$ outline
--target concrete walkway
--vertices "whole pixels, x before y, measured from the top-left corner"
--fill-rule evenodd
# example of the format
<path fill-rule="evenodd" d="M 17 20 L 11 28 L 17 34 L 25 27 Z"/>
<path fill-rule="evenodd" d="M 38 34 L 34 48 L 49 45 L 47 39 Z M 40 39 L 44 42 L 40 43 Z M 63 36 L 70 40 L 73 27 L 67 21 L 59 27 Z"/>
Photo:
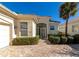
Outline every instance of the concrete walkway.
<path fill-rule="evenodd" d="M 1 49 L 0 50 L 0 56 L 6 57 L 10 56 L 10 57 L 14 56 L 12 57 L 64 57 L 71 56 L 71 57 L 75 56 L 79 56 L 79 54 L 77 53 L 73 53 L 76 51 L 72 46 L 74 45 L 51 45 L 46 43 L 45 40 L 40 40 L 39 44 L 37 45 L 30 45 L 16 46 L 11 46 Z M 79 47 L 79 45 L 75 46 L 78 47 Z"/>

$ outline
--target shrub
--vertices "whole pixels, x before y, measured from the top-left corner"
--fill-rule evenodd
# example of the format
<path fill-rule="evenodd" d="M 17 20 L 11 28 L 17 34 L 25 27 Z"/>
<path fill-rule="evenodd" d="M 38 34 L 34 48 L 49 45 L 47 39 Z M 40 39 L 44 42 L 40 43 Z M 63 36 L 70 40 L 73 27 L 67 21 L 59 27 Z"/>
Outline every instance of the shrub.
<path fill-rule="evenodd" d="M 65 33 L 63 32 L 58 32 L 57 35 L 61 37 L 61 36 L 65 36 Z M 70 34 L 67 34 L 67 36 L 70 36 Z"/>
<path fill-rule="evenodd" d="M 67 43 L 67 39 L 68 41 L 67 37 L 63 36 L 61 38 L 61 42 L 59 42 L 63 44 Z"/>
<path fill-rule="evenodd" d="M 28 39 L 30 40 L 30 44 L 33 45 L 34 44 L 38 44 L 39 40 L 39 38 L 37 37 L 32 38 Z"/>
<path fill-rule="evenodd" d="M 70 36 L 67 37 L 68 39 L 67 43 L 70 44 L 74 42 L 74 37 Z"/>
<path fill-rule="evenodd" d="M 59 33 L 57 35 L 61 37 L 61 36 L 65 36 L 65 33 L 61 32 L 57 32 Z"/>
<path fill-rule="evenodd" d="M 48 40 L 50 41 L 50 43 L 56 44 L 60 43 L 60 37 L 58 37 L 50 36 Z"/>
<path fill-rule="evenodd" d="M 79 43 L 79 34 L 75 34 L 73 37 L 74 37 L 74 43 Z"/>
<path fill-rule="evenodd" d="M 13 42 L 12 40 L 12 45 L 33 45 L 38 44 L 39 40 L 39 38 L 37 37 L 16 37 L 18 38 L 14 38 Z"/>
<path fill-rule="evenodd" d="M 53 38 L 53 36 L 49 36 L 48 39 L 51 43 L 54 41 L 52 40 Z"/>
<path fill-rule="evenodd" d="M 48 38 L 50 38 L 50 36 L 54 36 L 52 34 L 48 34 Z"/>
<path fill-rule="evenodd" d="M 53 36 L 58 36 L 55 34 L 48 34 L 48 37 Z"/>
<path fill-rule="evenodd" d="M 57 35 L 61 37 L 63 33 L 62 32 L 58 32 L 58 34 Z"/>
<path fill-rule="evenodd" d="M 60 43 L 60 37 L 53 37 L 53 43 L 56 44 Z"/>

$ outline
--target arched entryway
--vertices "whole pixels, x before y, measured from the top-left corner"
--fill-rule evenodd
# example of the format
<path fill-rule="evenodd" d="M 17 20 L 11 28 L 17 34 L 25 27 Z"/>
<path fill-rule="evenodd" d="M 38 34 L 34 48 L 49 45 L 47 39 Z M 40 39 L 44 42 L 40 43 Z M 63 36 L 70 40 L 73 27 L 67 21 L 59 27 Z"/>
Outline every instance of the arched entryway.
<path fill-rule="evenodd" d="M 43 39 L 47 38 L 47 25 L 44 23 L 38 23 L 37 26 L 37 32 L 36 30 L 37 36 L 38 34 L 40 38 Z"/>

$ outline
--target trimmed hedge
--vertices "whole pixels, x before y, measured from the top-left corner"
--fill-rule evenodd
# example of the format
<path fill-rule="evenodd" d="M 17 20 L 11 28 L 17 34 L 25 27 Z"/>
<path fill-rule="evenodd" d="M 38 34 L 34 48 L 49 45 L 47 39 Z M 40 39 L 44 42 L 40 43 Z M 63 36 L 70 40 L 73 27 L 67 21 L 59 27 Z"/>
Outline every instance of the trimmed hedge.
<path fill-rule="evenodd" d="M 52 43 L 56 44 L 60 43 L 60 37 L 53 37 L 52 39 Z"/>
<path fill-rule="evenodd" d="M 48 37 L 53 36 L 58 36 L 60 35 L 54 34 L 48 34 Z"/>
<path fill-rule="evenodd" d="M 60 37 L 56 36 L 50 36 L 49 35 L 48 40 L 51 42 L 49 43 L 56 44 L 60 43 Z"/>
<path fill-rule="evenodd" d="M 49 42 L 55 44 L 53 43 L 57 44 L 55 43 L 60 44 L 70 44 L 74 43 L 74 37 L 69 35 L 67 37 L 64 35 L 61 34 L 63 33 L 58 33 L 58 35 L 49 34 L 48 37 Z M 79 37 L 78 35 L 77 37 Z M 78 40 L 78 39 L 77 38 L 77 40 Z"/>
<path fill-rule="evenodd" d="M 39 38 L 37 37 L 16 37 L 18 38 L 14 38 L 13 42 L 12 40 L 12 45 L 33 45 L 38 44 L 39 40 Z"/>
<path fill-rule="evenodd" d="M 60 43 L 64 44 L 67 43 L 68 38 L 64 36 L 62 36 L 61 39 Z"/>
<path fill-rule="evenodd" d="M 70 36 L 67 37 L 68 39 L 67 43 L 70 44 L 74 43 L 74 37 Z"/>
<path fill-rule="evenodd" d="M 73 37 L 74 37 L 74 43 L 79 43 L 79 34 L 75 34 Z"/>

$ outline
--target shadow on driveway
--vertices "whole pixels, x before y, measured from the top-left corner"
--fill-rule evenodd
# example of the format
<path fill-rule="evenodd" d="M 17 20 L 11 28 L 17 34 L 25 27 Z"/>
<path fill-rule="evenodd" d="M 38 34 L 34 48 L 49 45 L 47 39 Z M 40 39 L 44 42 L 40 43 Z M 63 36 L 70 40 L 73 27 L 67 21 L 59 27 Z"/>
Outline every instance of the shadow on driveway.
<path fill-rule="evenodd" d="M 79 57 L 79 44 L 69 44 L 68 46 L 73 50 L 69 52 L 70 55 L 74 57 Z M 47 40 L 45 40 L 45 43 L 49 45 L 53 45 Z M 62 45 L 64 44 L 60 44 L 58 45 Z"/>
<path fill-rule="evenodd" d="M 75 57 L 79 57 L 79 44 L 71 44 L 69 45 L 72 49 L 72 53 L 71 51 L 70 55 Z"/>

